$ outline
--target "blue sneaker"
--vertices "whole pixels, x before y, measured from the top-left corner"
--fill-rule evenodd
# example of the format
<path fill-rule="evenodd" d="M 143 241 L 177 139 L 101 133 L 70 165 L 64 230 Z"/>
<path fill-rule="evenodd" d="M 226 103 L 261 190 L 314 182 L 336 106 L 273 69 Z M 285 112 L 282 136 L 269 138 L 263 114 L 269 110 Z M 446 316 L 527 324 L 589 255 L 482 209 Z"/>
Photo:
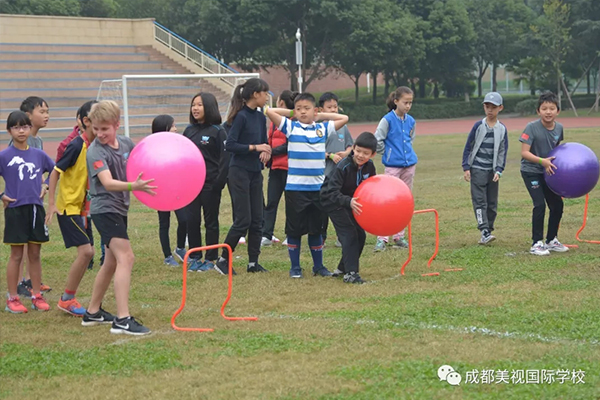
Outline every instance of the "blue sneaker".
<path fill-rule="evenodd" d="M 332 273 L 324 266 L 317 269 L 316 270 L 313 266 L 313 276 L 330 277 L 332 276 Z"/>
<path fill-rule="evenodd" d="M 298 267 L 296 268 L 291 268 L 289 273 L 290 277 L 291 278 L 298 279 L 303 277 L 302 270 L 302 269 Z"/>
<path fill-rule="evenodd" d="M 200 259 L 190 258 L 188 258 L 188 272 L 199 272 L 202 265 L 203 264 Z"/>
<path fill-rule="evenodd" d="M 176 257 L 182 262 L 183 262 L 186 252 L 185 248 L 176 248 L 174 252 L 173 252 Z"/>
<path fill-rule="evenodd" d="M 197 271 L 199 272 L 203 272 L 208 271 L 214 269 L 214 264 L 213 262 L 209 260 L 205 260 L 205 261 L 201 263 Z"/>
<path fill-rule="evenodd" d="M 176 261 L 172 255 L 171 255 L 164 259 L 164 264 L 170 267 L 179 267 L 179 263 Z"/>

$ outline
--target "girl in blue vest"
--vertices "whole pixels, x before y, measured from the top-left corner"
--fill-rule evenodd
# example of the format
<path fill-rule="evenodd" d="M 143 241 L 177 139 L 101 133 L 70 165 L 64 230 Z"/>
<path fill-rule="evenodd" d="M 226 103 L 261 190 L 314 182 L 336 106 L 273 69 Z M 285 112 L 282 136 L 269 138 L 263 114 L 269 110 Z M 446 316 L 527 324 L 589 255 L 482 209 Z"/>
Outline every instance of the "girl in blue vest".
<path fill-rule="evenodd" d="M 412 190 L 416 166 L 418 159 L 412 144 L 415 134 L 416 123 L 413 117 L 408 114 L 412 106 L 413 98 L 413 92 L 410 88 L 403 86 L 398 88 L 388 96 L 387 105 L 390 110 L 381 120 L 376 130 L 375 136 L 378 142 L 377 153 L 382 154 L 382 162 L 385 167 L 384 174 L 393 176 L 402 180 Z M 408 243 L 404 237 L 404 229 L 393 236 L 393 248 L 408 248 Z M 379 236 L 374 251 L 384 251 L 388 242 L 388 237 Z"/>

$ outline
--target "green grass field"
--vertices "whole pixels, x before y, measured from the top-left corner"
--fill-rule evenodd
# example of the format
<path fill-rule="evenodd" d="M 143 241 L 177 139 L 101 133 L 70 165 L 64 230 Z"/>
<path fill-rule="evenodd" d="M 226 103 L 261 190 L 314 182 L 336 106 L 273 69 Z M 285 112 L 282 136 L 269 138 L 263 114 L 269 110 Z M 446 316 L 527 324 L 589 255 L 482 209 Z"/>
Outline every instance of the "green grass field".
<path fill-rule="evenodd" d="M 175 332 L 170 326 L 170 318 L 181 302 L 182 272 L 162 265 L 156 213 L 133 201 L 129 231 L 136 257 L 130 301 L 132 313 L 154 331 L 152 335 L 140 338 L 111 335 L 107 326 L 83 328 L 78 320 L 55 308 L 75 251 L 64 249 L 56 220 L 51 227 L 51 241 L 42 251 L 43 281 L 55 289 L 46 296 L 53 308 L 49 313 L 30 312 L 24 316 L 0 312 L 0 398 L 93 399 L 492 399 L 600 399 L 600 274 L 598 245 L 583 244 L 567 253 L 541 257 L 529 256 L 531 202 L 520 176 L 518 132 L 511 132 L 508 167 L 501 182 L 499 213 L 495 234 L 498 240 L 488 247 L 477 246 L 479 236 L 472 211 L 468 184 L 462 180 L 461 157 L 465 135 L 417 137 L 415 145 L 419 158 L 414 191 L 417 209 L 434 208 L 440 212 L 440 252 L 429 271 L 426 264 L 434 249 L 433 217 L 429 214 L 415 216 L 413 223 L 414 258 L 401 278 L 398 273 L 408 251 L 394 250 L 373 254 L 374 236 L 369 236 L 361 264 L 361 275 L 370 283 L 361 286 L 347 285 L 335 279 L 309 277 L 299 280 L 288 279 L 289 258 L 283 245 L 264 249 L 260 261 L 271 273 L 254 275 L 245 274 L 246 246 L 238 246 L 234 267 L 241 273 L 234 278 L 234 293 L 226 312 L 233 316 L 259 316 L 257 322 L 227 322 L 218 315 L 227 290 L 227 280 L 213 271 L 188 275 L 188 304 L 177 322 L 180 326 L 213 327 L 214 333 Z M 571 245 L 582 220 L 584 199 L 567 200 L 559 238 Z M 600 199 L 592 192 L 588 225 L 581 237 L 600 240 Z M 600 149 L 600 129 L 567 131 L 566 138 Z M 452 386 L 437 377 L 438 368 L 447 363 L 463 376 L 459 386 Z M 554 370 L 554 382 L 518 383 L 516 375 L 531 373 Z M 86 306 L 97 267 L 84 278 L 77 297 Z M 222 239 L 232 221 L 228 195 L 223 196 L 221 225 Z M 334 268 L 341 256 L 330 240 L 324 252 L 327 267 Z M 302 258 L 305 272 L 311 268 L 310 255 L 305 241 Z M 282 202 L 275 236 L 282 238 L 284 217 Z M 571 381 L 572 371 L 584 371 L 584 384 Z M 111 288 L 103 307 L 116 311 Z M 494 372 L 493 383 L 486 383 L 484 370 Z M 441 272 L 440 276 L 424 278 L 421 274 L 433 271 Z M 9 252 L 4 247 L 0 259 L 5 266 Z M 473 383 L 474 370 L 479 371 L 479 383 Z M 457 272 L 443 272 L 453 268 L 464 268 Z M 506 384 L 500 377 L 508 373 Z M 559 376 L 568 377 L 561 385 Z"/>

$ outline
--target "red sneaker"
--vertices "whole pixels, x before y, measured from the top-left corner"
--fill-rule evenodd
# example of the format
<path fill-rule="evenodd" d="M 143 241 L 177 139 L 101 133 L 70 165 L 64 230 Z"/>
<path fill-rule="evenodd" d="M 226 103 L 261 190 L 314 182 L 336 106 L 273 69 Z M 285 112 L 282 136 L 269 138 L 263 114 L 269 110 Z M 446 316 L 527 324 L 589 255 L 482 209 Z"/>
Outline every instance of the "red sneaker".
<path fill-rule="evenodd" d="M 40 290 L 40 292 L 45 293 L 47 293 L 51 291 L 53 289 L 47 285 L 41 283 Z"/>
<path fill-rule="evenodd" d="M 48 311 L 50 308 L 49 304 L 47 303 L 42 294 L 39 294 L 32 297 L 32 308 L 35 310 L 44 311 Z"/>
<path fill-rule="evenodd" d="M 82 317 L 86 313 L 86 309 L 82 307 L 80 303 L 74 298 L 73 299 L 65 301 L 64 302 L 61 298 L 58 303 L 58 308 L 63 311 L 74 316 L 78 317 Z"/>
<path fill-rule="evenodd" d="M 7 304 L 5 310 L 12 313 L 16 314 L 23 313 L 27 313 L 28 311 L 26 307 L 21 303 L 19 296 L 15 296 L 8 299 L 7 300 Z"/>

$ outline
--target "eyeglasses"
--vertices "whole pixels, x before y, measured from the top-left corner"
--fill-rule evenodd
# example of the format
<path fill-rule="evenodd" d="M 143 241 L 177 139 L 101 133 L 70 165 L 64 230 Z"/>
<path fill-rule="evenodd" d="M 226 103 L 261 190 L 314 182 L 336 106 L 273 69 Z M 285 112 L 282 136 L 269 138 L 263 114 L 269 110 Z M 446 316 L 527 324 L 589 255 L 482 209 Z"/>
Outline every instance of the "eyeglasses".
<path fill-rule="evenodd" d="M 20 126 L 15 126 L 11 128 L 12 130 L 17 131 L 28 131 L 32 128 L 31 127 L 30 125 L 22 125 Z"/>

